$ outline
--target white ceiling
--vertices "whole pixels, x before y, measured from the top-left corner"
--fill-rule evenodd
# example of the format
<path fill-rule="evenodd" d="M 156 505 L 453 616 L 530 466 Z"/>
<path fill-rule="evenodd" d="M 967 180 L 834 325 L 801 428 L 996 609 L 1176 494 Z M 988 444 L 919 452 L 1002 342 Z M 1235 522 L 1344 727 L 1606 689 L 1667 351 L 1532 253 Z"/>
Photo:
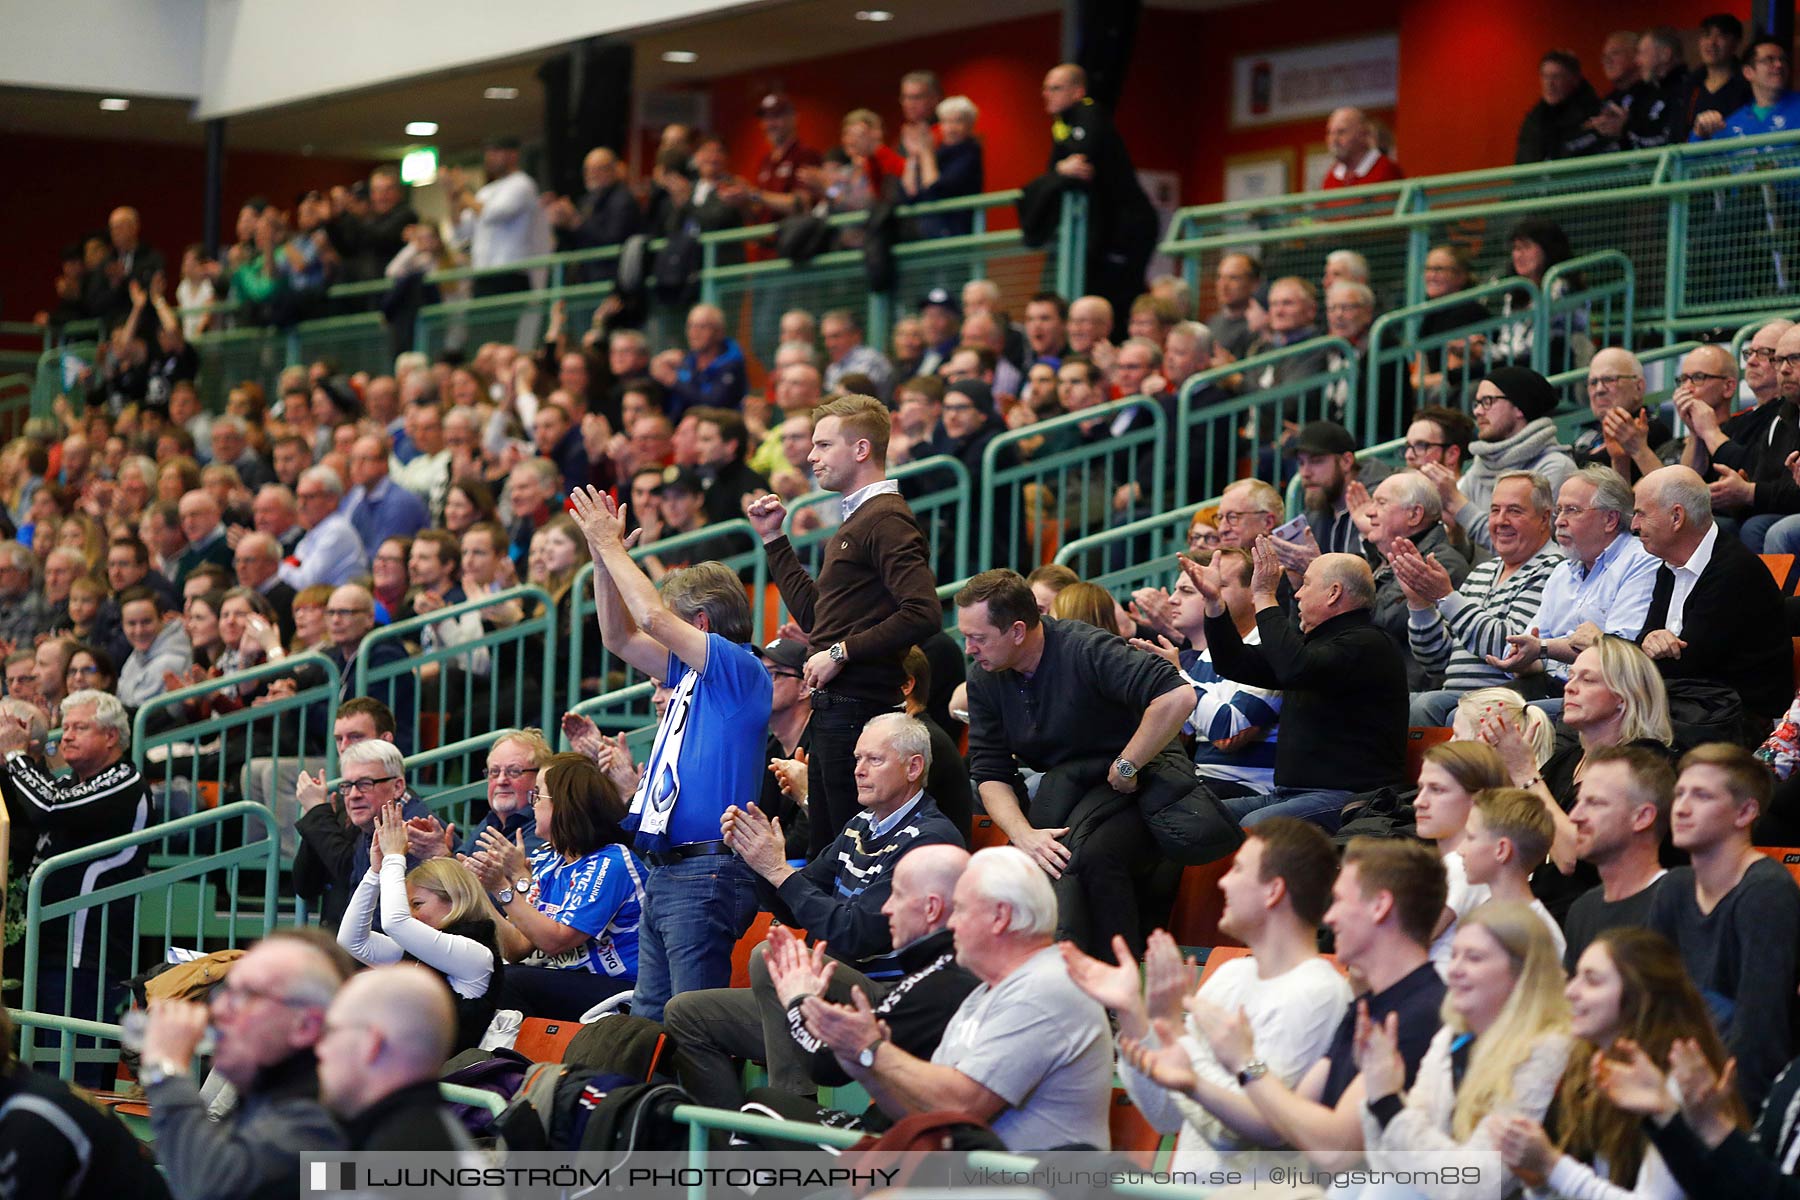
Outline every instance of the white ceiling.
<path fill-rule="evenodd" d="M 1058 0 L 789 0 L 645 31 L 635 36 L 637 90 L 678 89 L 720 76 L 1061 10 Z M 433 141 L 449 152 L 476 146 L 489 135 L 539 128 L 544 99 L 534 71 L 553 51 L 538 50 L 497 61 L 420 78 L 389 80 L 378 86 L 228 118 L 227 144 L 232 148 L 366 158 L 391 157 L 411 142 L 402 129 L 409 120 L 434 120 L 441 128 Z M 135 97 L 128 113 L 102 113 L 92 93 L 0 87 L 0 131 L 200 144 L 203 128 L 186 102 Z M 1155 6 L 1190 10 L 1225 7 L 1247 0 L 1155 0 Z M 897 19 L 882 24 L 855 20 L 856 10 L 879 5 L 894 10 Z M 496 85 L 518 88 L 518 99 L 504 102 L 483 99 L 483 90 Z M 690 50 L 700 57 L 691 65 L 666 64 L 660 57 L 666 50 Z"/>

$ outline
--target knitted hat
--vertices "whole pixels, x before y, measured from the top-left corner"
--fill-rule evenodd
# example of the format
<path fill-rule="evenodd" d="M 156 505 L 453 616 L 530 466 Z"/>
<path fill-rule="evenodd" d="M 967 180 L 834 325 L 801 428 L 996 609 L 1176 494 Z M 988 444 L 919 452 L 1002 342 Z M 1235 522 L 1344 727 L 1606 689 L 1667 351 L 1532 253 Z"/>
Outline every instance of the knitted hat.
<path fill-rule="evenodd" d="M 995 412 L 995 403 L 990 385 L 978 379 L 963 379 L 950 384 L 946 389 L 946 394 L 959 394 L 968 398 L 983 415 L 992 417 Z"/>
<path fill-rule="evenodd" d="M 1527 368 L 1507 366 L 1490 370 L 1485 379 L 1499 390 L 1502 396 L 1518 408 L 1528 422 L 1548 415 L 1558 406 L 1556 393 L 1543 375 Z"/>

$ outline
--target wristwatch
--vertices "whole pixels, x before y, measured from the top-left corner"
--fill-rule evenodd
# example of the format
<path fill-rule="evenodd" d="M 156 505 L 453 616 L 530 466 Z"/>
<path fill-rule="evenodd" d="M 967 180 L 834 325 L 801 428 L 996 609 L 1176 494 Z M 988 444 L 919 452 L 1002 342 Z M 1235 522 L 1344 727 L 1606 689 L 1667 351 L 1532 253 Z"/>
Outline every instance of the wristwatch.
<path fill-rule="evenodd" d="M 859 1052 L 857 1056 L 857 1064 L 865 1069 L 872 1069 L 878 1048 L 885 1039 L 878 1034 L 876 1038 Z"/>
<path fill-rule="evenodd" d="M 493 899 L 498 907 L 503 908 L 515 898 L 515 894 L 512 888 L 503 888 L 493 894 Z"/>
<path fill-rule="evenodd" d="M 1267 1074 L 1269 1069 L 1268 1064 L 1260 1058 L 1253 1058 L 1237 1073 L 1236 1078 L 1240 1087 L 1246 1087 L 1251 1083 Z"/>
<path fill-rule="evenodd" d="M 1135 778 L 1139 770 L 1138 766 L 1128 759 L 1122 756 L 1115 760 L 1114 767 L 1122 779 L 1129 780 Z"/>
<path fill-rule="evenodd" d="M 847 661 L 847 654 L 844 642 L 840 641 L 828 647 L 828 655 L 833 662 L 841 665 Z"/>
<path fill-rule="evenodd" d="M 514 880 L 513 885 L 517 895 L 521 897 L 528 897 L 533 887 L 533 880 L 528 875 Z"/>
<path fill-rule="evenodd" d="M 139 1082 L 146 1089 L 153 1087 L 167 1079 L 188 1074 L 167 1060 L 151 1060 L 143 1064 L 139 1072 Z"/>

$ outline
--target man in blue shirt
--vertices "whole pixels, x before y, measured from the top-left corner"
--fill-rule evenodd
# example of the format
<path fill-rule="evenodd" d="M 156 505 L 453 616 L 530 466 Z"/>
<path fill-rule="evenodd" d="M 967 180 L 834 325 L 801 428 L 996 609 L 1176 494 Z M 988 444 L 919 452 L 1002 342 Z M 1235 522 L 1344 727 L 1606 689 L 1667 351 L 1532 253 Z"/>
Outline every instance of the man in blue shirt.
<path fill-rule="evenodd" d="M 369 571 L 368 556 L 362 540 L 340 508 L 344 485 L 331 467 L 317 466 L 302 472 L 296 491 L 300 524 L 306 531 L 279 570 L 279 579 L 297 591 L 320 583 L 338 586 Z"/>
<path fill-rule="evenodd" d="M 1525 676 L 1541 673 L 1548 679 L 1547 687 L 1527 690 L 1527 695 L 1559 695 L 1577 654 L 1606 634 L 1633 639 L 1648 613 L 1660 560 L 1651 555 L 1630 529 L 1635 496 L 1630 485 L 1612 468 L 1589 465 L 1568 478 L 1560 490 L 1554 514 L 1554 536 L 1567 558 L 1554 568 L 1544 586 L 1539 610 L 1528 634 L 1508 637 L 1509 654 L 1496 664 Z"/>
<path fill-rule="evenodd" d="M 350 468 L 354 485 L 344 506 L 350 523 L 366 548 L 377 548 L 391 537 L 411 537 L 430 524 L 430 516 L 423 501 L 413 493 L 394 483 L 388 475 L 390 444 L 385 434 L 360 437 L 351 446 Z"/>
<path fill-rule="evenodd" d="M 1690 140 L 1696 142 L 1718 137 L 1744 137 L 1800 129 L 1800 96 L 1788 89 L 1789 52 L 1782 41 L 1772 37 L 1757 39 L 1750 48 L 1743 70 L 1752 92 L 1752 102 L 1726 116 L 1712 111 L 1702 113 L 1696 118 Z"/>
<path fill-rule="evenodd" d="M 685 328 L 689 349 L 680 366 L 675 385 L 668 391 L 667 414 L 672 421 L 678 421 L 682 413 L 692 407 L 740 409 L 748 387 L 747 368 L 742 350 L 735 341 L 726 335 L 726 322 L 722 310 L 711 304 L 698 304 L 689 311 Z"/>
<path fill-rule="evenodd" d="M 642 672 L 661 679 L 671 694 L 624 825 L 635 834 L 635 848 L 648 866 L 633 1014 L 660 1021 L 669 997 L 691 990 L 725 988 L 730 982 L 732 949 L 758 911 L 754 874 L 720 838 L 721 821 L 728 808 L 748 809 L 760 794 L 766 732 L 772 708 L 773 683 L 750 647 L 751 616 L 746 592 L 734 571 L 715 561 L 669 572 L 660 593 L 626 551 L 626 511 L 592 487 L 571 494 L 573 513 L 584 532 L 594 561 L 597 617 L 606 650 Z"/>

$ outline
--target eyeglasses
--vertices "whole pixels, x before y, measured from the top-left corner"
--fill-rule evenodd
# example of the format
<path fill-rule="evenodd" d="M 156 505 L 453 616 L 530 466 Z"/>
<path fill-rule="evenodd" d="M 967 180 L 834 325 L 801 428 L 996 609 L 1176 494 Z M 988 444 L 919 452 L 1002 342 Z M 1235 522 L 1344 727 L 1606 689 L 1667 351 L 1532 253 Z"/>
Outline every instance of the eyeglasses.
<path fill-rule="evenodd" d="M 1201 533 L 1191 534 L 1188 539 L 1190 547 L 1203 547 L 1208 548 L 1217 547 L 1220 541 L 1220 535 L 1215 532 L 1212 533 Z"/>
<path fill-rule="evenodd" d="M 66 674 L 71 675 L 97 675 L 99 672 L 98 667 L 94 665 L 88 665 L 86 666 L 71 666 L 67 668 Z"/>
<path fill-rule="evenodd" d="M 1773 348 L 1759 347 L 1749 347 L 1744 350 L 1742 357 L 1747 362 L 1756 360 L 1773 361 L 1775 357 L 1775 352 Z"/>
<path fill-rule="evenodd" d="M 495 781 L 503 778 L 508 781 L 515 781 L 528 774 L 535 774 L 539 769 L 534 766 L 506 766 L 502 767 L 489 767 L 484 774 L 489 781 Z"/>
<path fill-rule="evenodd" d="M 1617 387 L 1622 383 L 1635 380 L 1637 376 L 1625 375 L 1589 376 L 1586 381 L 1588 389 L 1611 389 Z"/>
<path fill-rule="evenodd" d="M 1415 455 L 1422 456 L 1432 450 L 1440 450 L 1448 448 L 1450 444 L 1424 441 L 1406 443 L 1405 450 Z"/>
<path fill-rule="evenodd" d="M 1259 519 L 1266 520 L 1270 519 L 1270 514 L 1256 511 L 1246 512 L 1219 512 L 1218 517 L 1221 524 L 1234 527 L 1245 522 Z"/>
<path fill-rule="evenodd" d="M 1800 354 L 1789 354 L 1784 356 L 1778 355 L 1773 357 L 1772 361 L 1778 365 L 1793 367 L 1800 366 Z"/>
<path fill-rule="evenodd" d="M 535 804 L 542 794 L 539 788 L 533 787 L 527 791 L 525 798 L 528 804 Z"/>
<path fill-rule="evenodd" d="M 1678 386 L 1687 386 L 1709 381 L 1726 381 L 1730 378 L 1721 374 L 1700 372 L 1690 372 L 1675 376 L 1675 381 Z"/>
<path fill-rule="evenodd" d="M 1563 505 L 1552 508 L 1552 514 L 1554 518 L 1560 519 L 1565 517 L 1572 518 L 1596 510 L 1591 506 Z"/>
<path fill-rule="evenodd" d="M 1478 396 L 1474 401 L 1472 407 L 1477 411 L 1484 409 L 1501 402 L 1509 402 L 1507 397 L 1500 395 L 1490 395 L 1486 396 Z"/>
<path fill-rule="evenodd" d="M 324 1007 L 316 1001 L 293 997 L 282 996 L 271 992 L 233 981 L 228 978 L 212 990 L 210 997 L 211 1004 L 218 1007 L 247 1003 L 254 1000 L 262 1000 L 296 1009 Z"/>
<path fill-rule="evenodd" d="M 344 781 L 344 791 L 352 793 L 359 793 L 371 790 L 377 786 L 398 780 L 400 775 Z"/>
<path fill-rule="evenodd" d="M 976 406 L 972 404 L 946 404 L 942 406 L 942 412 L 952 412 L 963 413 L 976 411 Z"/>
<path fill-rule="evenodd" d="M 330 618 L 348 618 L 372 613 L 372 609 L 356 608 L 326 608 L 325 615 Z"/>

